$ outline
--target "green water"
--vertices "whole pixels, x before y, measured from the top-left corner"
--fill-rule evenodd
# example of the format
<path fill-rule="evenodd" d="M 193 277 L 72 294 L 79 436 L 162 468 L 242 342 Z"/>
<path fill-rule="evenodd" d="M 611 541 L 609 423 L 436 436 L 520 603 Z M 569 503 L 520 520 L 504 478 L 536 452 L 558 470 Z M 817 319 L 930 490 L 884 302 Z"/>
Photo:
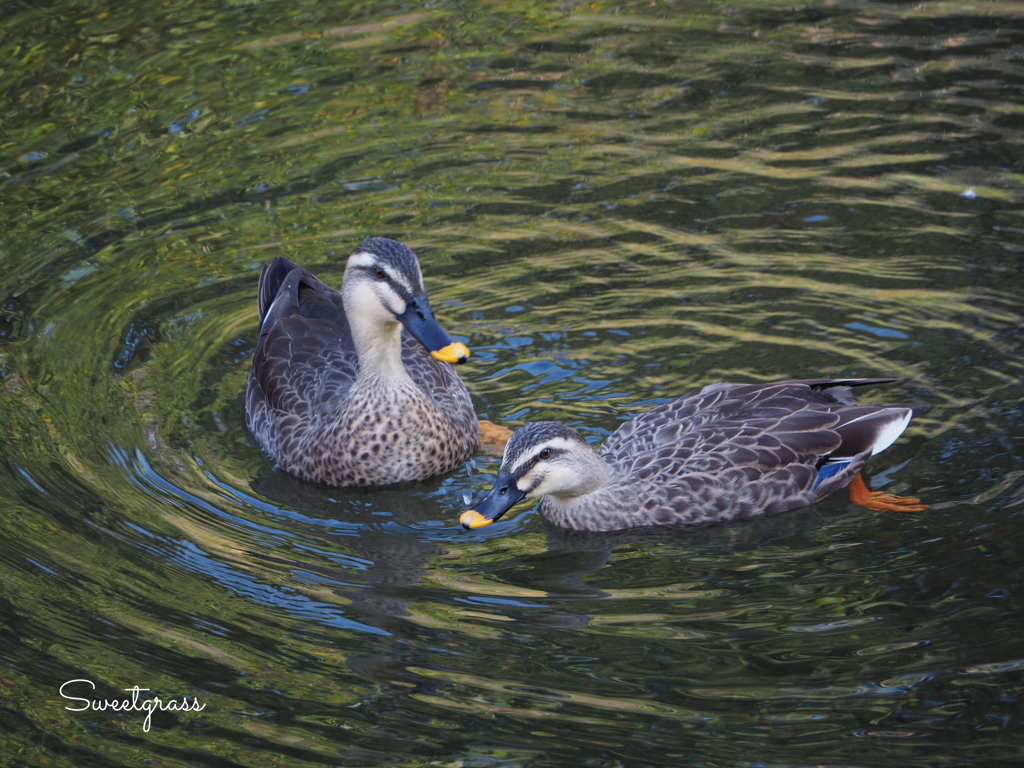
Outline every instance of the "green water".
<path fill-rule="evenodd" d="M 1024 567 L 1024 440 L 1024 5 L 1010 2 L 702 2 L 428 3 L 190 0 L 130 2 L 7 2 L 0 16 L 0 508 L 0 764 L 16 766 L 643 766 L 1002 766 L 1024 760 Z M 352 247 L 368 234 L 401 238 L 418 252 L 436 316 L 474 355 L 460 370 L 480 415 L 510 426 L 557 418 L 598 440 L 630 416 L 716 380 L 898 375 L 902 383 L 865 394 L 867 402 L 930 404 L 899 442 L 868 465 L 873 487 L 921 496 L 930 512 L 898 516 L 849 507 L 845 495 L 768 520 L 651 535 L 568 536 L 549 531 L 529 504 L 482 531 L 462 532 L 457 516 L 493 482 L 498 459 L 483 454 L 448 478 L 359 494 L 306 485 L 277 472 L 244 431 L 243 392 L 257 332 L 255 290 L 261 265 L 281 253 L 337 286 Z M 127 713 L 70 712 L 58 688 L 74 678 L 94 681 L 96 699 L 118 698 L 136 684 L 166 699 L 195 696 L 207 705 L 201 713 Z"/>

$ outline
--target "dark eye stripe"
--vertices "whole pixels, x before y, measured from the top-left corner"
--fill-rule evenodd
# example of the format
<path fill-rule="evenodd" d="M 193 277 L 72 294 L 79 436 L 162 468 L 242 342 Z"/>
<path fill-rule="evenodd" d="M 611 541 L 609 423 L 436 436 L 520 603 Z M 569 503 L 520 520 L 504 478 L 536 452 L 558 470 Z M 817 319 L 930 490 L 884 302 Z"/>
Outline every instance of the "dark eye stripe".
<path fill-rule="evenodd" d="M 389 274 L 385 272 L 383 279 L 387 281 L 390 287 L 406 302 L 412 302 L 416 301 L 415 296 L 411 294 L 403 283 L 397 280 Z M 379 267 L 368 266 L 363 268 L 369 273 L 380 279 L 376 274 L 376 271 Z"/>
<path fill-rule="evenodd" d="M 541 459 L 538 455 L 525 462 L 515 471 L 514 475 L 516 479 L 521 479 L 533 469 Z M 547 460 L 566 452 L 562 449 L 546 448 L 550 452 L 547 458 Z"/>

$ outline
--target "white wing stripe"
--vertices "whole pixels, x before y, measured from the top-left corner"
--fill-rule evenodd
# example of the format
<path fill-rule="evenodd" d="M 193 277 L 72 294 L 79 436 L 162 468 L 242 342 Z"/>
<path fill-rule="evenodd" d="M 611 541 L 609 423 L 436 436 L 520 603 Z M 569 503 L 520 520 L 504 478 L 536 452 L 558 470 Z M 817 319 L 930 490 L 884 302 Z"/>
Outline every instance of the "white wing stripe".
<path fill-rule="evenodd" d="M 911 410 L 907 409 L 904 414 L 903 418 L 894 420 L 885 425 L 879 432 L 872 447 L 872 456 L 884 450 L 893 444 L 906 429 L 910 421 L 912 414 Z"/>

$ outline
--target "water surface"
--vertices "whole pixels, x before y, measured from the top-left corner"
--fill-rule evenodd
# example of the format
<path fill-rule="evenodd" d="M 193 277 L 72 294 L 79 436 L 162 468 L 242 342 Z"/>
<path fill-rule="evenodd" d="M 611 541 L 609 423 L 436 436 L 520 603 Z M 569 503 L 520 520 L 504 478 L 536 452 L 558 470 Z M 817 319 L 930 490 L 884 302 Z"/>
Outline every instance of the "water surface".
<path fill-rule="evenodd" d="M 82 0 L 9 3 L 0 22 L 0 264 L 0 583 L 3 761 L 9 765 L 868 766 L 1006 765 L 1022 758 L 1022 573 L 1024 327 L 1024 7 L 1014 3 L 731 2 L 426 3 L 182 0 L 140 5 Z M 866 402 L 930 404 L 902 439 L 868 466 L 871 486 L 922 497 L 930 512 L 894 516 L 849 507 L 845 495 L 769 520 L 656 534 L 567 535 L 549 531 L 529 504 L 482 531 L 462 532 L 457 516 L 494 481 L 498 458 L 483 454 L 449 477 L 379 491 L 348 492 L 300 483 L 275 470 L 244 430 L 243 391 L 257 332 L 255 292 L 261 264 L 281 254 L 339 285 L 347 254 L 367 234 L 401 238 L 418 252 L 436 316 L 474 355 L 460 370 L 480 415 L 512 427 L 540 418 L 569 422 L 596 443 L 629 417 L 716 380 L 763 381 L 787 377 L 898 376 L 901 383 L 865 395 Z M 91 679 L 102 699 L 138 684 L 163 697 L 198 696 L 202 713 L 156 714 L 147 733 L 140 713 L 71 713 L 57 689 L 67 680 Z"/>

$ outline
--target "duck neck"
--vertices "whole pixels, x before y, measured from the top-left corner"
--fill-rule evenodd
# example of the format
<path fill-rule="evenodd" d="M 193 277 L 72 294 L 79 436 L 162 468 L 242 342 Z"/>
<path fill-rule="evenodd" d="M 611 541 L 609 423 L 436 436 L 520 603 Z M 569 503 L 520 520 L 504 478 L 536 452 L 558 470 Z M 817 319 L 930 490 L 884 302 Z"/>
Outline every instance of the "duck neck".
<path fill-rule="evenodd" d="M 376 384 L 395 384 L 410 380 L 402 359 L 401 350 L 401 324 L 397 322 L 377 323 L 353 322 L 353 318 L 348 317 L 353 339 L 359 361 L 359 369 L 357 377 L 357 385 L 372 382 Z"/>
<path fill-rule="evenodd" d="M 575 461 L 572 470 L 573 480 L 571 486 L 562 491 L 548 492 L 562 503 L 570 503 L 575 500 L 599 491 L 607 485 L 611 477 L 612 471 L 611 467 L 599 456 L 594 452 L 589 450 L 580 452 L 574 456 Z"/>
<path fill-rule="evenodd" d="M 359 362 L 359 368 L 356 385 L 386 385 L 410 380 L 402 360 L 401 350 L 402 346 L 401 338 L 402 328 L 395 315 L 384 304 L 370 282 L 353 274 L 351 265 L 346 271 L 342 289 L 344 310 L 346 315 Z"/>

